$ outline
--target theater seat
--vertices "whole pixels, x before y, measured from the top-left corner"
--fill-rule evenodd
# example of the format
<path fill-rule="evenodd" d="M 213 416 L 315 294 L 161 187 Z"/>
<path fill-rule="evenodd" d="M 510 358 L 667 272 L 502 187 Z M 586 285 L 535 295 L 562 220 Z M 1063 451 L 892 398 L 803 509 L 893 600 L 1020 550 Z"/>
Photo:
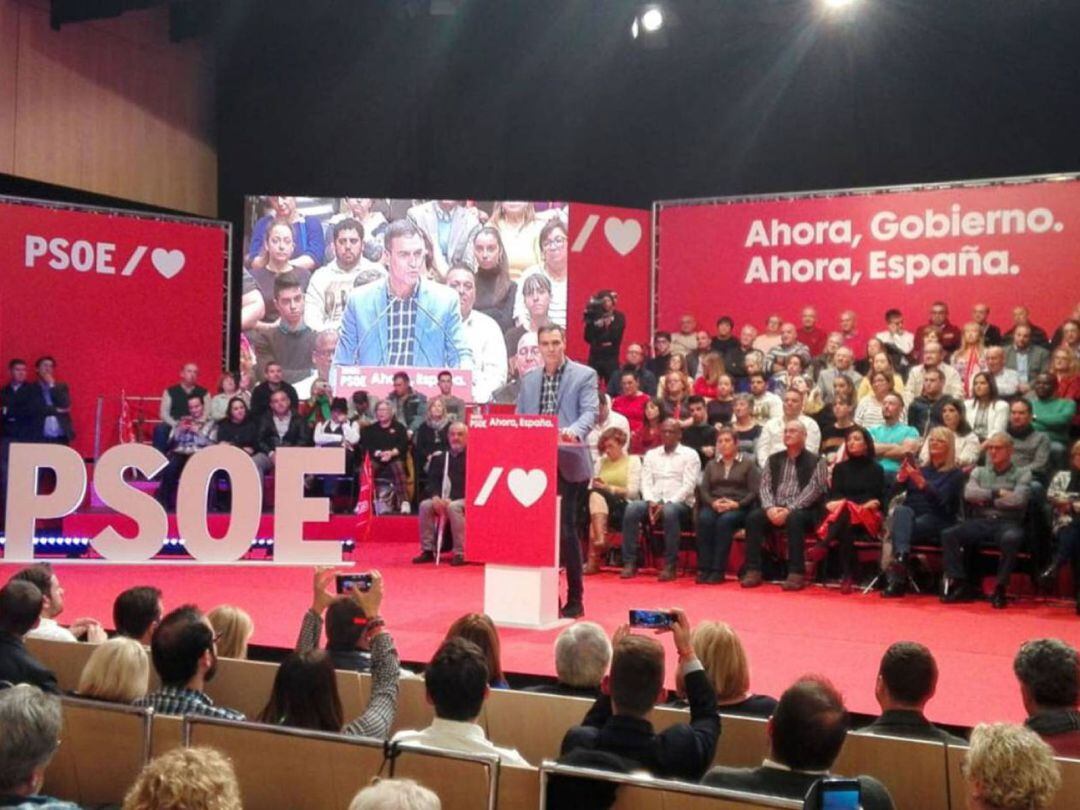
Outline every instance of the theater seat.
<path fill-rule="evenodd" d="M 559 755 L 562 740 L 568 729 L 580 723 L 594 702 L 585 698 L 539 694 L 509 690 L 492 690 L 485 704 L 484 715 L 488 738 L 497 745 L 516 749 L 530 763 L 538 764 L 545 759 L 556 759 Z"/>
<path fill-rule="evenodd" d="M 150 754 L 152 710 L 124 705 L 64 697 L 62 701 L 63 721 L 61 743 L 46 773 L 43 793 L 87 806 L 121 803 L 125 794 L 149 758 Z"/>
<path fill-rule="evenodd" d="M 65 692 L 74 692 L 86 662 L 98 645 L 93 644 L 30 638 L 26 638 L 25 642 L 27 649 L 56 675 L 60 689 Z"/>
<path fill-rule="evenodd" d="M 767 721 L 761 718 L 732 715 L 726 715 L 721 712 L 721 732 L 712 764 L 733 767 L 758 767 L 768 752 Z M 649 717 L 658 732 L 676 724 L 689 722 L 689 710 L 667 707 L 656 707 Z"/>
<path fill-rule="evenodd" d="M 832 770 L 844 776 L 872 775 L 886 786 L 898 808 L 910 807 L 922 810 L 949 810 L 948 794 L 949 790 L 945 744 L 941 742 L 864 734 L 849 733 Z"/>
<path fill-rule="evenodd" d="M 1077 799 L 1080 794 L 1080 760 L 1073 759 L 1055 758 L 1061 769 L 1062 784 L 1048 810 L 1075 810 Z M 967 807 L 967 785 L 962 772 L 962 765 L 969 749 L 967 746 L 947 746 L 948 766 L 949 800 L 952 810 Z"/>

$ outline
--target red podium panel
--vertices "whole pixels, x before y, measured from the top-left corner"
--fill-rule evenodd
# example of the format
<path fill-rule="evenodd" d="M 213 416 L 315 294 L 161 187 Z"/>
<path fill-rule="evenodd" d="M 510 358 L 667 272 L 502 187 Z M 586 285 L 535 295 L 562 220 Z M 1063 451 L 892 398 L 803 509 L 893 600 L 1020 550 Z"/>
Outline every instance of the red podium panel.
<path fill-rule="evenodd" d="M 468 557 L 472 560 L 510 566 L 557 567 L 558 531 L 557 508 L 557 456 L 558 432 L 554 417 L 529 415 L 474 415 L 469 424 L 466 500 Z"/>

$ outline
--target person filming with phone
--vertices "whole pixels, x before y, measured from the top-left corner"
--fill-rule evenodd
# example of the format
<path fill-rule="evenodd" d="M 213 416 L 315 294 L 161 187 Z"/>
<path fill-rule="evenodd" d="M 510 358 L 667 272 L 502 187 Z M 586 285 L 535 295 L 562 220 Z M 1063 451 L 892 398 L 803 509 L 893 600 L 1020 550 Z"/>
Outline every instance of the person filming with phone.
<path fill-rule="evenodd" d="M 712 761 L 720 730 L 715 691 L 693 649 L 690 624 L 684 611 L 675 607 L 667 611 L 630 611 L 634 626 L 654 628 L 656 634 L 670 633 L 678 656 L 679 675 L 683 678 L 690 707 L 690 722 L 675 725 L 656 733 L 647 717 L 655 705 L 666 698 L 664 686 L 665 651 L 657 639 L 632 633 L 630 625 L 621 625 L 612 636 L 613 654 L 610 670 L 601 683 L 601 694 L 580 725 L 571 728 L 564 737 L 560 753 L 564 757 L 580 750 L 603 752 L 619 757 L 633 770 L 644 768 L 653 776 L 698 781 Z"/>

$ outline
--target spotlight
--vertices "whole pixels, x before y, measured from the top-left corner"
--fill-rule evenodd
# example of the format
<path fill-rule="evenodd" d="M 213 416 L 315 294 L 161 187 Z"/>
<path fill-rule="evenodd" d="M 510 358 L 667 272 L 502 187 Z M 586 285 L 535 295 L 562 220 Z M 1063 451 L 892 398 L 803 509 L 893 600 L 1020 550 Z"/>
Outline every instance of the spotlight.
<path fill-rule="evenodd" d="M 645 31 L 650 33 L 658 31 L 664 25 L 664 19 L 662 11 L 659 8 L 653 7 L 645 11 L 641 16 L 641 24 Z"/>
<path fill-rule="evenodd" d="M 827 9 L 834 10 L 842 9 L 852 5 L 858 0 L 821 0 Z"/>
<path fill-rule="evenodd" d="M 632 38 L 636 40 L 644 34 L 646 42 L 663 37 L 666 32 L 662 31 L 668 21 L 661 7 L 653 3 L 642 7 L 632 21 L 630 30 Z"/>

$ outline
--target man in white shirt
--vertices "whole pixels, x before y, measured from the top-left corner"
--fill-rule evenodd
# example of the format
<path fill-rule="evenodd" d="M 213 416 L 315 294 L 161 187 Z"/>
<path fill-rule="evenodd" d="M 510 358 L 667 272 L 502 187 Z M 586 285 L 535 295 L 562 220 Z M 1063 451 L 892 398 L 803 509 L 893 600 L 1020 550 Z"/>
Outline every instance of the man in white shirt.
<path fill-rule="evenodd" d="M 767 390 L 767 377 L 762 373 L 756 372 L 749 375 L 750 392 L 752 399 L 752 409 L 754 420 L 761 426 L 773 419 L 780 417 L 783 411 L 783 404 L 779 396 Z"/>
<path fill-rule="evenodd" d="M 599 399 L 597 422 L 586 438 L 586 442 L 589 448 L 591 458 L 594 466 L 600 455 L 597 448 L 598 442 L 602 433 L 609 428 L 614 427 L 620 428 L 628 438 L 624 444 L 624 451 L 629 449 L 629 438 L 632 432 L 627 417 L 611 409 L 611 398 L 602 392 Z"/>
<path fill-rule="evenodd" d="M 503 765 L 529 766 L 529 764 L 516 750 L 497 746 L 489 741 L 483 728 L 476 722 L 489 692 L 489 672 L 484 655 L 475 643 L 456 636 L 443 642 L 425 671 L 425 685 L 428 698 L 434 707 L 435 718 L 426 729 L 400 731 L 393 738 L 392 743 L 412 747 L 426 747 L 466 753 L 493 754 L 499 756 Z"/>
<path fill-rule="evenodd" d="M 665 542 L 665 563 L 658 577 L 659 581 L 670 581 L 676 579 L 676 565 L 681 528 L 692 512 L 694 495 L 701 469 L 700 457 L 697 452 L 681 444 L 682 428 L 676 419 L 666 419 L 661 426 L 662 445 L 647 452 L 643 460 L 641 479 L 641 499 L 630 502 L 626 508 L 623 525 L 623 568 L 620 576 L 625 579 L 636 577 L 637 571 L 636 557 L 642 523 L 647 519 L 652 526 L 662 522 Z"/>
<path fill-rule="evenodd" d="M 906 358 L 911 356 L 914 349 L 914 334 L 904 329 L 904 321 L 902 312 L 898 309 L 890 309 L 884 314 L 887 326 L 885 330 L 879 332 L 874 336 L 885 346 L 891 346 L 901 355 Z"/>
<path fill-rule="evenodd" d="M 769 457 L 775 453 L 785 450 L 784 435 L 785 424 L 790 421 L 799 421 L 806 430 L 805 448 L 812 453 L 817 454 L 820 448 L 821 438 L 820 428 L 814 420 L 803 413 L 804 395 L 800 390 L 790 389 L 784 395 L 782 402 L 782 414 L 765 423 L 758 441 L 756 452 L 758 466 L 763 469 Z"/>
<path fill-rule="evenodd" d="M 1006 367 L 1006 356 L 1004 346 L 992 346 L 986 349 L 986 359 L 988 371 L 993 375 L 999 396 L 1003 398 L 1009 398 L 1021 393 L 1026 393 L 1027 388 L 1026 384 L 1021 391 L 1021 381 L 1017 371 Z"/>
<path fill-rule="evenodd" d="M 833 366 L 824 368 L 819 374 L 817 386 L 821 392 L 823 402 L 827 405 L 831 405 L 835 398 L 834 386 L 837 377 L 844 376 L 850 381 L 854 390 L 858 390 L 863 377 L 853 368 L 854 354 L 851 348 L 847 346 L 840 346 L 833 355 Z"/>
<path fill-rule="evenodd" d="M 83 638 L 94 643 L 104 642 L 107 637 L 102 625 L 92 618 L 82 618 L 75 621 L 69 629 L 59 625 L 56 619 L 64 610 L 64 598 L 65 592 L 49 563 L 37 563 L 21 570 L 11 579 L 29 582 L 37 587 L 42 594 L 43 600 L 39 625 L 26 634 L 26 638 L 36 638 L 49 640 L 74 642 Z"/>
<path fill-rule="evenodd" d="M 363 257 L 364 228 L 356 219 L 346 218 L 335 224 L 331 229 L 334 260 L 314 271 L 309 280 L 304 296 L 303 320 L 307 327 L 316 332 L 339 329 L 348 297 L 354 287 L 386 277 L 386 268 Z"/>
<path fill-rule="evenodd" d="M 922 392 L 923 375 L 928 368 L 937 368 L 941 370 L 944 380 L 944 394 L 961 400 L 965 398 L 962 380 L 958 372 L 950 365 L 943 363 L 943 350 L 940 343 L 926 343 L 922 353 L 923 364 L 911 368 L 905 387 L 905 401 L 910 401 Z"/>
<path fill-rule="evenodd" d="M 507 377 L 507 348 L 503 333 L 494 319 L 484 313 L 474 310 L 476 297 L 475 274 L 468 266 L 460 263 L 452 266 L 447 275 L 446 284 L 459 294 L 462 323 L 466 341 L 472 351 L 473 363 L 472 401 L 476 403 L 485 403 L 491 400 L 493 392 L 505 384 Z"/>

